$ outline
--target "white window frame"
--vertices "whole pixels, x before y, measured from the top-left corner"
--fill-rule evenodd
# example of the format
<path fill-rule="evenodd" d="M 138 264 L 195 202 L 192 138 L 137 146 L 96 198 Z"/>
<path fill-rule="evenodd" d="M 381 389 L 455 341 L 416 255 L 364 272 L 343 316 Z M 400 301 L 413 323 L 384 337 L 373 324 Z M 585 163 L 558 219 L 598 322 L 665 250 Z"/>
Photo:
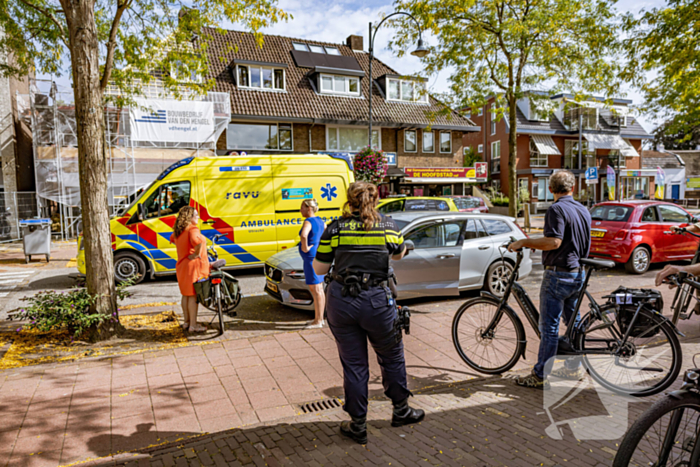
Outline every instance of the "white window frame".
<path fill-rule="evenodd" d="M 533 140 L 531 138 L 530 143 L 530 167 L 541 167 L 545 168 L 548 167 L 548 155 L 542 155 L 537 148 Z M 544 165 L 540 164 L 544 158 Z M 533 163 L 534 160 L 537 160 L 538 163 Z M 534 154 L 536 157 L 532 158 Z"/>
<path fill-rule="evenodd" d="M 424 130 L 422 132 L 422 152 L 425 153 L 435 153 L 435 132 L 431 130 L 430 131 Z M 432 150 L 426 150 L 425 143 L 425 136 L 428 134 L 432 135 Z"/>
<path fill-rule="evenodd" d="M 500 140 L 492 142 L 491 143 L 491 159 L 500 159 L 501 157 L 501 149 Z M 495 144 L 496 145 L 498 145 L 498 151 L 494 151 Z M 493 154 L 498 154 L 496 155 Z"/>
<path fill-rule="evenodd" d="M 330 144 L 329 131 L 335 131 L 336 137 L 336 141 L 339 142 L 340 141 L 339 134 L 339 128 L 357 128 L 359 126 L 347 125 L 327 125 L 325 130 L 326 142 L 326 151 L 351 152 L 358 152 L 367 146 L 365 142 L 360 148 L 346 149 L 340 149 L 339 147 L 331 148 Z M 374 133 L 376 132 L 378 136 L 378 147 L 372 148 L 376 150 L 381 150 L 381 140 L 382 128 L 380 127 L 373 126 L 372 131 Z M 359 127 L 360 128 L 368 131 L 368 127 Z"/>
<path fill-rule="evenodd" d="M 267 122 L 240 122 L 234 121 L 229 124 L 250 125 L 277 125 L 277 149 L 266 149 L 243 147 L 229 148 L 228 141 L 227 142 L 227 150 L 235 150 L 258 151 L 271 151 L 294 152 L 294 128 L 293 123 Z M 288 127 L 291 138 L 291 149 L 280 149 L 280 126 Z M 227 126 L 227 135 L 228 133 L 228 124 Z"/>
<path fill-rule="evenodd" d="M 428 94 L 424 82 L 411 80 L 403 80 L 396 78 L 386 78 L 386 84 L 387 89 L 386 96 L 386 100 L 392 102 L 414 103 L 423 104 L 428 104 Z M 389 87 L 391 81 L 399 83 L 399 99 L 393 99 L 389 97 Z M 410 83 L 411 85 L 412 95 L 410 100 L 403 100 L 403 83 Z M 424 92 L 416 91 L 416 83 L 422 86 Z"/>
<path fill-rule="evenodd" d="M 483 116 L 483 107 L 479 107 L 478 110 L 478 116 Z"/>
<path fill-rule="evenodd" d="M 286 92 L 286 70 L 280 67 L 276 67 L 253 65 L 248 65 L 243 64 L 239 65 L 236 65 L 236 80 L 238 88 L 260 91 L 271 92 Z M 265 88 L 263 85 L 263 69 L 267 69 L 272 71 L 272 88 Z M 251 68 L 260 68 L 260 87 L 252 86 L 251 73 Z M 248 75 L 248 85 L 241 85 L 240 72 L 240 67 L 245 67 Z M 275 71 L 282 71 L 282 88 L 275 88 Z"/>
<path fill-rule="evenodd" d="M 361 95 L 361 85 L 359 77 L 325 74 L 320 74 L 318 82 L 319 90 L 319 94 L 330 95 L 350 96 L 357 97 Z M 336 79 L 341 79 L 345 81 L 345 87 L 348 91 L 335 91 L 335 85 Z M 323 88 L 323 77 L 330 78 L 334 89 L 330 91 Z M 357 82 L 357 92 L 353 92 L 349 91 L 349 83 L 353 80 Z"/>
<path fill-rule="evenodd" d="M 439 142 L 438 140 L 439 148 L 439 152 L 442 154 L 451 154 L 452 152 L 452 135 L 451 131 L 447 130 L 444 130 L 439 132 Z M 449 134 L 449 151 L 443 151 L 442 146 L 442 134 Z"/>
<path fill-rule="evenodd" d="M 479 154 L 483 154 L 483 144 L 479 144 L 477 147 L 477 153 Z"/>
<path fill-rule="evenodd" d="M 495 117 L 496 119 L 496 114 L 494 110 L 495 108 L 495 103 L 491 103 L 490 121 L 491 135 L 495 135 L 497 130 L 496 125 L 497 121 L 496 123 Z"/>
<path fill-rule="evenodd" d="M 418 153 L 418 149 L 417 130 L 404 129 L 404 152 L 407 153 Z M 415 142 L 415 150 L 413 151 L 408 151 L 406 148 L 406 136 L 407 132 L 412 132 L 416 135 Z"/>

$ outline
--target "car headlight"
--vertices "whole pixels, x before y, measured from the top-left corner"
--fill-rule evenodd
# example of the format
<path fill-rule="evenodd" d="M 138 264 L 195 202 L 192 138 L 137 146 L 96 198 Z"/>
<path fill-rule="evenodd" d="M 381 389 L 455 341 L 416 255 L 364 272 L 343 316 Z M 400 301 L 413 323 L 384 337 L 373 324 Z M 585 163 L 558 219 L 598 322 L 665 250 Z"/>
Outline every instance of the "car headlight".
<path fill-rule="evenodd" d="M 285 274 L 288 276 L 294 279 L 304 279 L 305 277 L 304 272 L 302 271 L 294 270 L 287 273 Z"/>

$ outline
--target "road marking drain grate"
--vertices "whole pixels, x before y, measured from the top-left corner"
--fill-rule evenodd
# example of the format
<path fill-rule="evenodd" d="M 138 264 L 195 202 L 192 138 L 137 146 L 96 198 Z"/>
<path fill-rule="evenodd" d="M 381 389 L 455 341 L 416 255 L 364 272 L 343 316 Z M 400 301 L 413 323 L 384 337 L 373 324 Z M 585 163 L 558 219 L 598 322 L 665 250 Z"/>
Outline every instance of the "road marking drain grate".
<path fill-rule="evenodd" d="M 342 403 L 339 399 L 335 398 L 331 399 L 325 399 L 318 401 L 301 404 L 300 409 L 305 413 L 314 413 L 341 407 Z"/>

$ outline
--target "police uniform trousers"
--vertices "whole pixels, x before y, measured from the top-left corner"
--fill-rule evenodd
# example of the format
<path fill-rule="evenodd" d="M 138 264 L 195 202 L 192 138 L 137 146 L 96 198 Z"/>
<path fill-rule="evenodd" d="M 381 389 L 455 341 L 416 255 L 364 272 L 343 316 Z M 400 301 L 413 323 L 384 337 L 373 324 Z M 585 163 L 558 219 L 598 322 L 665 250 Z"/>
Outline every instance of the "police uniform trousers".
<path fill-rule="evenodd" d="M 403 341 L 395 342 L 394 322 L 396 315 L 396 309 L 393 300 L 388 300 L 387 289 L 378 286 L 361 291 L 357 297 L 347 296 L 343 297 L 341 291 L 343 286 L 334 280 L 329 286 L 327 293 L 327 321 L 336 341 L 344 373 L 345 411 L 354 417 L 365 417 L 367 412 L 368 396 L 369 368 L 367 339 L 373 345 L 381 369 L 384 391 L 386 396 L 394 402 L 402 402 L 412 394 L 407 387 L 407 378 L 403 345 Z"/>

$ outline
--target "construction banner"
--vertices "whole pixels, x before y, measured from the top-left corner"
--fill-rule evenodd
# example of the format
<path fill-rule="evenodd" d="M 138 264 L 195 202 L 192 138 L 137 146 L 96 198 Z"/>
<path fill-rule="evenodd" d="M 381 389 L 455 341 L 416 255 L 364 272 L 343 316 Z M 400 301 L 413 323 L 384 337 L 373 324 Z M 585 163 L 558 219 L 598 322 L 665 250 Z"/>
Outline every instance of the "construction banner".
<path fill-rule="evenodd" d="M 215 135 L 214 112 L 214 102 L 209 102 L 185 100 L 170 100 L 135 98 L 137 106 L 131 108 L 129 113 L 132 141 L 147 142 L 188 143 L 201 143 L 214 142 Z"/>

